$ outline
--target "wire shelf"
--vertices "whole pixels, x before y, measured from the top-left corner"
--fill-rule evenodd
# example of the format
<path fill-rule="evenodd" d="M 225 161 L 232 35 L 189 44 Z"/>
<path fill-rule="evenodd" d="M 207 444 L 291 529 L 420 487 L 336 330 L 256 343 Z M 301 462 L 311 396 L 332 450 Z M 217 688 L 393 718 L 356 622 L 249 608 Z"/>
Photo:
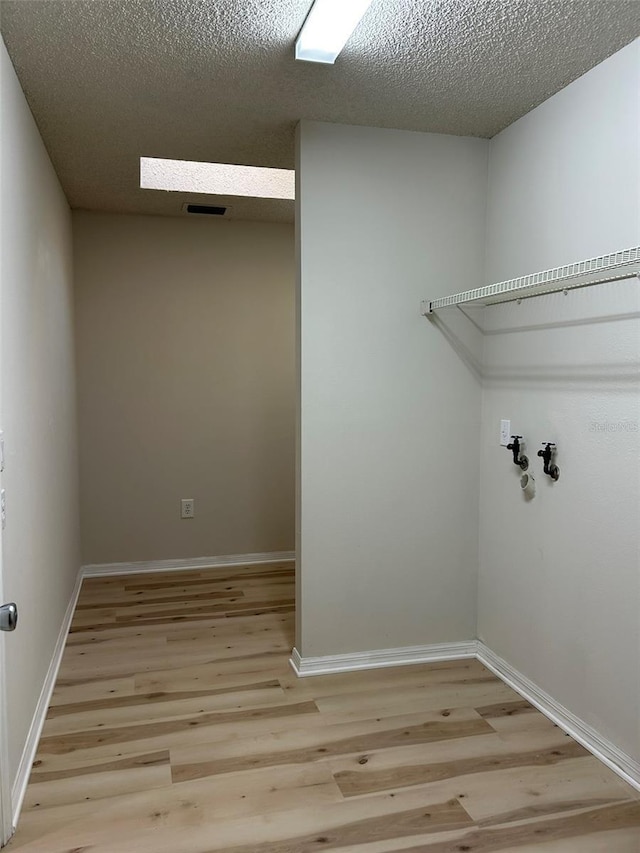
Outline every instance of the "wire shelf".
<path fill-rule="evenodd" d="M 497 283 L 429 301 L 421 302 L 421 313 L 425 315 L 431 314 L 440 309 L 471 303 L 477 305 L 486 306 L 524 299 L 545 294 L 592 286 L 640 276 L 640 247 L 633 247 L 628 249 Z"/>

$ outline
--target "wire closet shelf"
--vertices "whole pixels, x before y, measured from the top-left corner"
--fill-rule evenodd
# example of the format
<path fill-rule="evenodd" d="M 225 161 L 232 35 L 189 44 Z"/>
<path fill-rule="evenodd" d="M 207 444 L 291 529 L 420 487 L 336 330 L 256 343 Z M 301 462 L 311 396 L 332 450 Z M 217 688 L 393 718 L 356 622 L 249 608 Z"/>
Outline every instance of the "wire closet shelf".
<path fill-rule="evenodd" d="M 468 304 L 487 306 L 529 298 L 541 295 L 592 286 L 637 277 L 640 281 L 640 245 L 609 254 L 493 284 L 421 303 L 421 313 L 426 316 L 440 309 Z"/>

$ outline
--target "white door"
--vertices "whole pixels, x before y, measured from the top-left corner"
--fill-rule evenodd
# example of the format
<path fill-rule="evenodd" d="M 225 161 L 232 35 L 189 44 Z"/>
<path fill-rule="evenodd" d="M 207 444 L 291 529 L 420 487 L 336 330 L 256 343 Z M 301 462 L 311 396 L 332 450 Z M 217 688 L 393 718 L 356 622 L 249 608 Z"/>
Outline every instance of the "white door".
<path fill-rule="evenodd" d="M 12 821 L 11 788 L 9 776 L 6 686 L 5 670 L 5 633 L 0 630 L 0 847 L 7 843 L 12 833 Z M 2 423 L 3 410 L 2 405 L 3 396 L 2 391 L 2 319 L 3 297 L 0 278 L 0 427 Z M 0 605 L 5 604 L 3 578 L 2 525 L 0 522 Z M 2 222 L 5 206 L 4 200 L 7 194 L 2 192 L 3 203 L 0 212 L 0 232 L 3 236 L 2 245 L 2 261 L 3 275 L 5 272 L 5 250 L 4 241 L 5 237 Z M 0 490 L 2 487 L 2 473 L 0 469 Z M 3 435 L 0 431 L 0 440 Z M 3 155 L 3 166 L 5 160 Z"/>
<path fill-rule="evenodd" d="M 13 832 L 12 821 L 11 785 L 9 775 L 7 713 L 7 693 L 5 659 L 5 645 L 7 636 L 4 631 L 0 630 L 0 848 L 6 844 Z M 3 294 L 0 276 L 0 428 L 3 422 L 2 363 L 2 333 Z M 2 254 L 2 274 L 6 274 L 5 253 L 5 230 L 2 226 L 6 207 L 5 203 L 6 193 L 3 186 L 2 198 L 3 202 L 0 211 L 0 227 Z M 2 546 L 3 532 L 2 525 L 0 521 L 0 605 L 5 604 L 3 577 L 3 550 Z M 2 452 L 2 465 L 0 465 L 0 490 L 2 487 L 2 470 L 4 463 L 4 452 Z M 5 164 L 5 157 L 3 156 L 3 167 Z M 3 434 L 0 430 L 0 442 Z"/>
<path fill-rule="evenodd" d="M 4 649 L 5 637 L 4 632 L 0 630 L 0 847 L 7 843 L 12 833 L 12 819 L 11 796 L 8 762 L 8 745 L 6 721 L 6 691 Z M 4 602 L 3 598 L 2 569 L 2 528 L 0 524 L 0 604 Z"/>
<path fill-rule="evenodd" d="M 7 714 L 5 665 L 5 632 L 0 629 L 0 847 L 7 843 L 12 833 L 12 821 L 11 788 L 9 776 L 8 751 Z M 3 529 L 0 521 L 0 606 L 5 603 L 4 596 L 2 547 Z M 1 334 L 1 298 L 0 300 L 0 369 L 1 367 L 2 345 Z M 2 409 L 1 404 L 2 396 L 1 368 L 0 370 L 0 413 Z M 2 486 L 2 466 L 0 466 L 0 489 Z M 0 443 L 3 435 L 0 431 Z M 4 457 L 3 451 L 0 455 Z"/>

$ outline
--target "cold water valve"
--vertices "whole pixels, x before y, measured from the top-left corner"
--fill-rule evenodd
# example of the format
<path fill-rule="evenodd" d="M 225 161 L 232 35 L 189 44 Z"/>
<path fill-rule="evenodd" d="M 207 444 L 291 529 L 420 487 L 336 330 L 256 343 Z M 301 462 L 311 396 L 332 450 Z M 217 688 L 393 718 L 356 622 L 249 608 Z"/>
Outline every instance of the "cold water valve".
<path fill-rule="evenodd" d="M 511 435 L 512 442 L 507 445 L 507 449 L 511 450 L 513 454 L 513 462 L 517 465 L 524 471 L 528 470 L 529 463 L 528 458 L 523 454 L 521 452 L 523 445 L 523 436 L 519 435 Z"/>
<path fill-rule="evenodd" d="M 543 442 L 544 449 L 538 451 L 537 455 L 543 459 L 544 465 L 544 473 L 551 477 L 555 481 L 559 480 L 560 470 L 556 464 L 552 460 L 554 459 L 556 451 L 556 447 L 555 443 L 547 442 Z"/>

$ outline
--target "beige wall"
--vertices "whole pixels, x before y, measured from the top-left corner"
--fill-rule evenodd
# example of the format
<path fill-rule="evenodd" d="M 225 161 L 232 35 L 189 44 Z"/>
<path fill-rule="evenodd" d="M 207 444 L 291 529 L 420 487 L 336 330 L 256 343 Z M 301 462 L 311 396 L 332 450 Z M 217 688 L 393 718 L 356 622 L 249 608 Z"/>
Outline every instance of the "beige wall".
<path fill-rule="evenodd" d="M 17 631 L 0 639 L 4 646 L 7 678 L 10 779 L 15 782 L 25 742 L 79 568 L 78 492 L 73 330 L 72 251 L 70 211 L 21 90 L 3 43 L 0 41 L 1 111 L 1 190 L 2 418 L 6 447 L 6 467 L 2 479 L 7 501 L 7 520 L 3 544 L 3 595 L 18 603 L 20 615 Z"/>
<path fill-rule="evenodd" d="M 77 213 L 73 214 L 76 275 L 77 351 L 81 461 L 81 521 L 84 564 L 239 554 L 293 549 L 294 534 L 294 245 L 291 225 Z M 180 498 L 194 498 L 196 513 L 194 520 L 180 519 Z"/>

